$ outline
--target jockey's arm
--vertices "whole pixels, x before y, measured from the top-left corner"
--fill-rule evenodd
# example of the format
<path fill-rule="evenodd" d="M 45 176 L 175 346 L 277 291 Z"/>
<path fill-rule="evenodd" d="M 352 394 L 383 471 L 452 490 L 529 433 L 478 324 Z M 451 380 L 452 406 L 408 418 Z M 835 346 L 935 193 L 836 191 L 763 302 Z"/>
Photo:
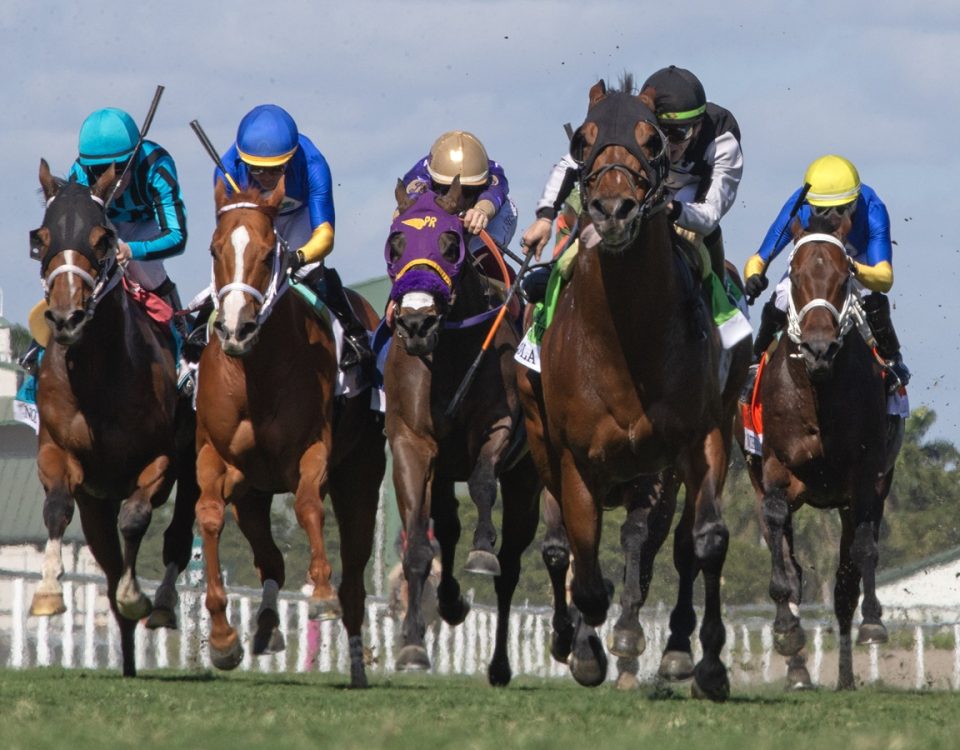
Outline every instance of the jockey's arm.
<path fill-rule="evenodd" d="M 307 173 L 309 182 L 308 200 L 311 224 L 313 228 L 311 237 L 299 250 L 305 263 L 320 261 L 332 252 L 334 245 L 334 236 L 335 216 L 332 189 L 332 179 L 329 167 L 325 159 L 318 152 L 308 157 Z"/>
<path fill-rule="evenodd" d="M 790 214 L 800 192 L 799 188 L 790 197 L 783 206 L 777 217 L 771 225 L 758 251 L 747 260 L 744 269 L 744 281 L 757 273 L 762 275 L 772 261 L 787 244 L 792 240 L 792 236 L 788 230 L 788 226 L 793 219 Z"/>
<path fill-rule="evenodd" d="M 864 262 L 853 261 L 854 274 L 858 281 L 872 291 L 887 293 L 892 287 L 893 281 L 892 258 L 892 243 L 890 237 L 890 225 L 888 211 L 879 199 L 867 204 L 868 239 Z"/>
<path fill-rule="evenodd" d="M 165 156 L 156 161 L 149 173 L 147 191 L 153 202 L 152 208 L 160 232 L 155 238 L 128 242 L 133 260 L 156 260 L 169 258 L 182 254 L 185 249 L 187 236 L 186 225 L 186 212 L 173 161 L 169 156 Z"/>
<path fill-rule="evenodd" d="M 679 202 L 679 213 L 675 221 L 682 228 L 706 236 L 713 232 L 734 203 L 743 170 L 743 160 L 741 147 L 733 133 L 728 131 L 720 134 L 708 148 L 705 157 L 711 165 L 711 172 L 709 176 L 709 186 L 701 199 L 693 202 Z"/>

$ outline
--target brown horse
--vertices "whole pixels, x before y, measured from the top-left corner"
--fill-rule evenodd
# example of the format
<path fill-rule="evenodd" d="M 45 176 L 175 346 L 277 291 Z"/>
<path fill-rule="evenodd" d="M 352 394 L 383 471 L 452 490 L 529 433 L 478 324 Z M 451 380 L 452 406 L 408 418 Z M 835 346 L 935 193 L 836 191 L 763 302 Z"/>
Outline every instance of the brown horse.
<path fill-rule="evenodd" d="M 667 166 L 665 148 L 649 99 L 631 95 L 629 78 L 621 91 L 608 92 L 602 80 L 591 89 L 587 119 L 571 140 L 571 154 L 579 161 L 585 212 L 581 217 L 581 247 L 572 281 L 563 292 L 542 343 L 540 376 L 522 367 L 520 381 L 531 449 L 546 486 L 559 499 L 574 559 L 573 602 L 579 613 L 570 670 L 581 684 L 598 685 L 606 676 L 606 657 L 593 629 L 605 620 L 610 600 L 598 562 L 601 510 L 619 505 L 627 506 L 627 567 L 623 598 L 624 612 L 614 634 L 618 652 L 640 653 L 644 636 L 635 615 L 646 594 L 653 558 L 669 531 L 679 478 L 685 483 L 687 500 L 675 535 L 674 561 L 680 576 L 678 599 L 670 620 L 671 632 L 659 673 L 670 679 L 695 678 L 695 691 L 720 701 L 729 694 L 729 679 L 719 655 L 726 638 L 720 610 L 720 578 L 729 536 L 721 517 L 720 494 L 725 478 L 737 393 L 749 362 L 749 340 L 733 349 L 725 385 L 720 382 L 721 349 L 718 336 L 709 322 L 700 287 L 673 246 L 671 226 L 664 211 L 663 180 Z M 706 607 L 700 634 L 704 658 L 693 666 L 689 639 L 697 622 L 692 602 L 693 582 L 700 571 L 705 575 Z"/>
<path fill-rule="evenodd" d="M 105 217 L 104 199 L 115 177 L 112 166 L 92 188 L 52 178 L 47 162 L 41 160 L 40 181 L 47 204 L 42 226 L 31 233 L 32 253 L 40 262 L 48 308 L 45 315 L 53 336 L 39 371 L 38 393 L 39 431 L 38 472 L 46 493 L 43 514 L 49 535 L 41 583 L 32 601 L 31 615 L 53 615 L 66 611 L 59 579 L 63 572 L 60 541 L 77 505 L 87 543 L 107 578 L 108 598 L 120 628 L 124 676 L 135 676 L 134 631 L 137 620 L 151 614 L 149 625 L 175 627 L 176 578 L 189 562 L 192 539 L 193 507 L 198 491 L 193 466 L 193 415 L 186 401 L 178 404 L 172 333 L 154 324 L 140 306 L 132 303 L 120 284 L 122 272 L 115 259 L 117 236 Z M 154 508 L 164 503 L 175 481 L 178 488 L 174 519 L 165 534 L 163 556 L 167 571 L 152 614 L 152 602 L 142 593 L 136 575 L 136 558 Z"/>
<path fill-rule="evenodd" d="M 833 604 L 840 628 L 838 688 L 853 689 L 851 622 L 859 600 L 861 576 L 865 587 L 858 644 L 887 642 L 875 589 L 878 537 L 886 498 L 892 482 L 894 462 L 902 440 L 902 419 L 886 415 L 886 393 L 881 366 L 864 337 L 871 338 L 843 245 L 851 224 L 849 216 L 829 224 L 812 217 L 808 235 L 797 221 L 793 226 L 795 249 L 790 261 L 790 293 L 787 334 L 769 357 L 758 389 L 764 428 L 762 458 L 747 453 L 747 461 L 758 502 L 762 527 L 772 556 L 770 595 L 775 603 L 774 644 L 779 653 L 789 657 L 788 688 L 810 687 L 804 652 L 805 636 L 799 620 L 802 574 L 793 549 L 792 514 L 805 503 L 821 509 L 839 509 L 843 531 Z"/>
<path fill-rule="evenodd" d="M 284 648 L 277 610 L 277 592 L 284 584 L 284 562 L 270 532 L 270 506 L 274 492 L 295 492 L 295 513 L 310 542 L 311 617 L 322 619 L 342 618 L 349 637 L 352 687 L 366 687 L 361 630 L 364 616 L 364 569 L 371 553 L 379 490 L 386 466 L 382 416 L 370 408 L 369 386 L 354 398 L 335 399 L 337 367 L 334 332 L 284 280 L 285 251 L 272 225 L 284 193 L 283 181 L 266 200 L 255 189 L 229 197 L 219 182 L 215 193 L 218 221 L 212 241 L 215 301 L 219 308 L 212 339 L 200 361 L 197 408 L 197 472 L 201 490 L 196 515 L 202 531 L 207 575 L 207 607 L 213 619 L 209 641 L 211 660 L 220 669 L 233 669 L 242 658 L 242 646 L 225 613 L 227 598 L 220 571 L 218 547 L 226 502 L 234 505 L 238 525 L 252 547 L 264 590 L 252 650 L 259 655 Z M 343 573 L 339 593 L 332 588 L 323 537 L 324 498 L 329 491 L 340 529 Z M 364 324 L 371 328 L 377 319 L 369 304 L 351 292 L 355 309 L 363 310 Z"/>
<path fill-rule="evenodd" d="M 394 482 L 407 542 L 402 566 L 408 583 L 408 608 L 403 624 L 403 646 L 397 658 L 397 670 L 429 669 L 420 599 L 433 555 L 428 537 L 429 519 L 433 518 L 436 537 L 441 547 L 442 576 L 438 589 L 439 614 L 453 626 L 463 621 L 470 609 L 453 574 L 455 548 L 461 532 L 453 483 L 465 480 L 478 510 L 478 524 L 465 568 L 469 572 L 494 575 L 499 609 L 495 648 L 487 674 L 492 685 L 507 685 L 512 677 L 507 651 L 510 602 L 519 579 L 521 554 L 533 539 L 538 521 L 538 501 L 541 485 L 528 453 L 517 458 L 522 449 L 521 414 L 512 359 L 519 337 L 509 323 L 499 328 L 468 395 L 454 415 L 448 413 L 449 404 L 489 331 L 491 316 L 503 300 L 476 271 L 465 250 L 462 224 L 456 216 L 462 196 L 458 180 L 441 199 L 429 192 L 417 198 L 409 198 L 399 183 L 396 192 L 398 214 L 387 243 L 387 259 L 395 282 L 390 296 L 396 305 L 395 330 L 385 367 L 386 430 L 394 461 Z M 493 554 L 497 536 L 492 516 L 499 481 L 503 502 L 503 539 L 498 556 Z"/>

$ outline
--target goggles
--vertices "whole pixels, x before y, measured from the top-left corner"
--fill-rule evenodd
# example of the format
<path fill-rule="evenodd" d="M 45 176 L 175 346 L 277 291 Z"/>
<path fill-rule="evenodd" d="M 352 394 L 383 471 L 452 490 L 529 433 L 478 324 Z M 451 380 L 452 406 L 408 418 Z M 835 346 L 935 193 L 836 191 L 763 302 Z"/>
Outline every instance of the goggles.
<path fill-rule="evenodd" d="M 698 123 L 693 123 L 688 125 L 668 124 L 661 124 L 660 128 L 667 140 L 674 144 L 680 144 L 689 141 L 693 136 Z"/>

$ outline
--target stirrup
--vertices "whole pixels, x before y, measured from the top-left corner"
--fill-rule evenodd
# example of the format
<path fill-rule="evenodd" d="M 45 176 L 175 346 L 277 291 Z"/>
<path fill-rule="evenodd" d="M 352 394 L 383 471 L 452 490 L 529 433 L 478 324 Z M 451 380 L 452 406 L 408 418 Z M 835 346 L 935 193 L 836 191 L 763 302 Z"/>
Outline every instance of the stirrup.
<path fill-rule="evenodd" d="M 32 376 L 36 376 L 39 368 L 39 355 L 43 348 L 34 340 L 29 347 L 17 361 L 18 366 L 27 373 Z"/>
<path fill-rule="evenodd" d="M 750 404 L 752 399 L 759 367 L 759 363 L 753 363 L 748 367 L 748 372 L 739 396 L 739 402 L 746 404 Z"/>
<path fill-rule="evenodd" d="M 905 388 L 908 384 L 911 378 L 911 373 L 904 363 L 901 356 L 899 355 L 885 361 L 889 378 L 887 386 L 888 393 L 892 393 L 901 388 Z"/>
<path fill-rule="evenodd" d="M 358 366 L 365 372 L 369 372 L 369 367 L 375 362 L 375 357 L 366 340 L 367 336 L 366 332 L 350 334 L 345 332 L 343 338 L 344 345 L 341 352 L 340 369 L 345 372 Z M 359 340 L 362 335 L 363 340 Z"/>

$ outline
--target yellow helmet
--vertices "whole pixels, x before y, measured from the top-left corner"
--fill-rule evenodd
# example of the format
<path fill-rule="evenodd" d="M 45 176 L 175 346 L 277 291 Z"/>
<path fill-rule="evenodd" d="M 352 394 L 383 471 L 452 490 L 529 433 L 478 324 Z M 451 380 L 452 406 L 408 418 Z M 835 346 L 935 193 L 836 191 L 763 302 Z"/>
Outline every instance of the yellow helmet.
<path fill-rule="evenodd" d="M 477 137 L 466 131 L 457 130 L 445 133 L 438 138 L 430 149 L 427 169 L 433 181 L 438 184 L 449 185 L 459 174 L 461 184 L 465 186 L 478 186 L 485 185 L 487 181 L 489 160 L 484 147 Z"/>
<path fill-rule="evenodd" d="M 812 206 L 829 207 L 842 205 L 853 202 L 859 197 L 861 182 L 856 168 L 848 159 L 835 155 L 825 155 L 812 162 L 805 173 L 804 182 L 811 185 L 805 200 Z"/>

